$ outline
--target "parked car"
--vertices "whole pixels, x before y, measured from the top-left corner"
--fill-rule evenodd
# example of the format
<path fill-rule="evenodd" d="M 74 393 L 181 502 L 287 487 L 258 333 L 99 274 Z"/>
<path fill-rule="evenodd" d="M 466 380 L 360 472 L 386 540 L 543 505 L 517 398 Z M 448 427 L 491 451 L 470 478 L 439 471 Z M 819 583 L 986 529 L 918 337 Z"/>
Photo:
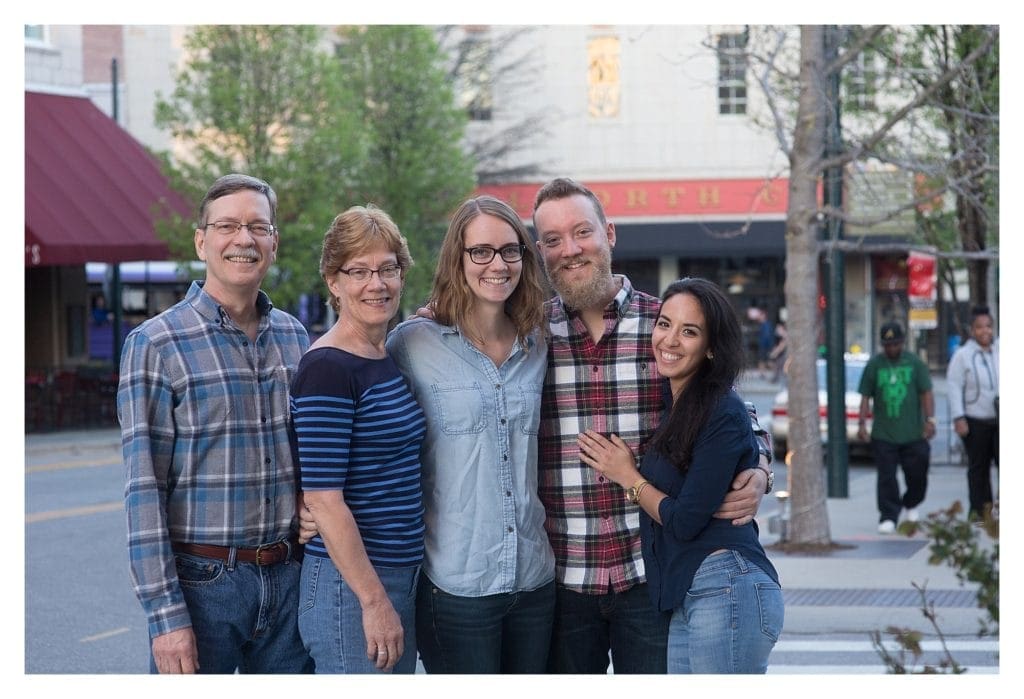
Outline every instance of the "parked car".
<path fill-rule="evenodd" d="M 861 396 L 858 390 L 861 377 L 867 364 L 868 356 L 859 354 L 847 354 L 845 358 L 845 404 L 847 441 L 851 448 L 869 448 L 870 444 L 858 438 L 858 421 Z M 787 454 L 789 429 L 788 390 L 782 390 L 775 396 L 772 409 L 770 430 L 776 455 L 781 459 Z M 817 359 L 816 366 L 818 387 L 819 423 L 822 444 L 827 443 L 828 430 L 826 363 L 825 359 Z M 871 415 L 869 410 L 867 425 L 869 435 L 871 427 Z"/>

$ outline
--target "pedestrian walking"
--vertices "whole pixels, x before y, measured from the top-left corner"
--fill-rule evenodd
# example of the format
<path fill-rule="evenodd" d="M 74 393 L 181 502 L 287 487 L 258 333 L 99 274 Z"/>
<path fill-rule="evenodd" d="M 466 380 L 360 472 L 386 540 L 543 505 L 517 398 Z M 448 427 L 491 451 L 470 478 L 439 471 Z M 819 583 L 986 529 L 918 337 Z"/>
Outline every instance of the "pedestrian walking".
<path fill-rule="evenodd" d="M 908 521 L 918 521 L 919 514 L 916 508 L 925 499 L 930 458 L 929 440 L 935 436 L 936 422 L 931 380 L 927 367 L 918 357 L 904 350 L 905 335 L 902 326 L 894 322 L 887 322 L 880 328 L 880 338 L 883 350 L 868 361 L 859 384 L 860 401 L 858 437 L 867 442 L 866 420 L 870 408 L 873 420 L 870 439 L 877 470 L 876 500 L 879 513 L 878 533 L 889 534 L 894 533 L 902 510 Z M 902 467 L 906 489 L 901 496 L 897 475 L 897 467 Z"/>
<path fill-rule="evenodd" d="M 995 503 L 991 482 L 991 464 L 999 465 L 999 341 L 994 335 L 992 317 L 987 306 L 976 306 L 971 311 L 970 339 L 954 353 L 947 369 L 948 399 L 953 428 L 963 442 L 968 460 L 967 475 L 970 519 L 981 518 Z"/>

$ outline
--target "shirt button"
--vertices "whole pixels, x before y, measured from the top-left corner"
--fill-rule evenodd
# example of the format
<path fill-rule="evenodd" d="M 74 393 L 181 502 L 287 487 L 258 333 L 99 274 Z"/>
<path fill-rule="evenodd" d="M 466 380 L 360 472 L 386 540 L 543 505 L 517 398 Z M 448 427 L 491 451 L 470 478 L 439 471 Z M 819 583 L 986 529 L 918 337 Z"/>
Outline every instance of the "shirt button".
<path fill-rule="evenodd" d="M 606 479 L 602 476 L 598 476 L 598 481 L 600 482 L 604 482 L 605 480 Z"/>
<path fill-rule="evenodd" d="M 267 419 L 265 416 L 260 418 L 262 423 L 266 423 Z"/>
<path fill-rule="evenodd" d="M 595 373 L 599 371 L 599 367 L 597 366 L 593 366 L 593 372 L 595 372 Z"/>
<path fill-rule="evenodd" d="M 265 459 L 265 463 L 269 465 L 271 462 L 272 461 L 269 457 Z"/>
<path fill-rule="evenodd" d="M 500 421 L 501 424 L 504 425 L 508 422 L 507 421 L 505 418 L 502 418 Z"/>
<path fill-rule="evenodd" d="M 499 384 L 495 384 L 495 388 L 498 389 L 502 388 L 500 382 Z"/>
<path fill-rule="evenodd" d="M 508 532 L 510 533 L 514 532 L 514 528 L 511 526 L 510 525 L 507 529 Z"/>
<path fill-rule="evenodd" d="M 266 498 L 264 503 L 269 505 L 271 503 L 271 499 L 270 498 Z"/>
<path fill-rule="evenodd" d="M 508 489 L 505 493 L 506 497 L 511 497 L 512 494 L 510 490 L 509 492 Z"/>
<path fill-rule="evenodd" d="M 503 460 L 506 461 L 508 460 L 508 456 L 507 454 L 503 454 Z"/>

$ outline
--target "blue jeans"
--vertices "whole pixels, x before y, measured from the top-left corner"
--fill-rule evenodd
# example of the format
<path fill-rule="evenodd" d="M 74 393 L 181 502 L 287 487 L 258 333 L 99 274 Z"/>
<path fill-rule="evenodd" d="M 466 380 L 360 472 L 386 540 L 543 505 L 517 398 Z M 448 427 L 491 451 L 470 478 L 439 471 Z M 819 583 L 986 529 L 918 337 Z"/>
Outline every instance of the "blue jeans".
<path fill-rule="evenodd" d="M 188 608 L 198 648 L 199 673 L 300 673 L 312 671 L 312 662 L 300 639 L 296 619 L 299 595 L 300 563 L 290 560 L 268 566 L 258 566 L 253 563 L 234 563 L 186 554 L 175 554 L 175 560 L 179 583 Z M 150 671 L 157 672 L 151 655 Z"/>
<path fill-rule="evenodd" d="M 555 619 L 548 668 L 550 673 L 608 673 L 610 650 L 615 674 L 664 674 L 666 670 L 666 653 L 669 613 L 656 610 L 649 597 L 647 584 L 636 585 L 621 593 L 610 592 L 597 595 L 581 594 L 560 586 L 556 587 Z"/>
<path fill-rule="evenodd" d="M 417 603 L 417 643 L 422 661 L 428 673 L 536 674 L 545 672 L 551 635 L 555 601 L 554 581 L 535 590 L 475 597 L 458 596 L 447 593 L 437 587 L 425 575 L 420 578 Z"/>
<path fill-rule="evenodd" d="M 916 508 L 925 498 L 927 487 L 927 478 L 930 459 L 930 446 L 927 440 L 923 439 L 904 444 L 899 444 L 873 439 L 871 443 L 877 467 L 877 489 L 876 496 L 880 522 L 886 520 L 897 522 L 902 508 Z M 901 497 L 897 477 L 897 466 L 902 466 L 906 487 L 906 491 Z"/>
<path fill-rule="evenodd" d="M 699 567 L 682 606 L 672 612 L 668 643 L 668 670 L 670 674 L 744 673 L 751 674 L 766 674 L 768 658 L 782 630 L 784 617 L 783 597 L 780 587 L 769 575 L 734 551 L 727 551 L 708 556 Z"/>
<path fill-rule="evenodd" d="M 351 587 L 345 582 L 331 560 L 317 556 L 305 555 L 301 573 L 301 598 L 298 614 L 298 628 L 305 646 L 315 662 L 315 672 L 340 674 L 379 673 L 374 661 L 367 657 L 367 645 L 363 625 L 362 607 Z M 415 612 L 415 597 L 419 566 L 396 568 L 375 567 L 375 570 L 402 624 L 404 635 L 404 653 L 391 672 L 398 674 L 414 674 L 416 667 Z"/>

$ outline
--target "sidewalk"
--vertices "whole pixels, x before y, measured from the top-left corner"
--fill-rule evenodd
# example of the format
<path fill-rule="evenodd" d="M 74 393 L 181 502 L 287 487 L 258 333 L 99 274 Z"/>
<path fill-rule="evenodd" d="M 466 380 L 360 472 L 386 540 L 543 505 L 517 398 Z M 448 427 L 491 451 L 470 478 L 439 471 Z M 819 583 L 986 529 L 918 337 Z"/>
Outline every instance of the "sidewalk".
<path fill-rule="evenodd" d="M 974 637 L 984 612 L 976 606 L 975 585 L 961 586 L 951 566 L 930 564 L 929 540 L 921 534 L 912 537 L 878 534 L 875 501 L 875 469 L 870 465 L 856 464 L 849 469 L 849 497 L 827 499 L 829 530 L 834 542 L 852 547 L 823 555 L 786 554 L 770 548 L 780 537 L 768 532 L 768 519 L 780 511 L 777 498 L 766 496 L 758 516 L 761 539 L 779 573 L 786 599 L 786 634 L 869 633 L 893 625 L 914 628 L 929 636 L 934 633 L 920 611 L 921 598 L 911 584 L 926 585 L 927 595 L 936 608 L 940 629 L 949 637 Z M 966 472 L 961 466 L 932 464 L 926 500 L 918 509 L 923 519 L 928 513 L 947 508 L 954 500 L 966 500 Z M 786 480 L 776 481 L 776 490 L 787 489 Z"/>

